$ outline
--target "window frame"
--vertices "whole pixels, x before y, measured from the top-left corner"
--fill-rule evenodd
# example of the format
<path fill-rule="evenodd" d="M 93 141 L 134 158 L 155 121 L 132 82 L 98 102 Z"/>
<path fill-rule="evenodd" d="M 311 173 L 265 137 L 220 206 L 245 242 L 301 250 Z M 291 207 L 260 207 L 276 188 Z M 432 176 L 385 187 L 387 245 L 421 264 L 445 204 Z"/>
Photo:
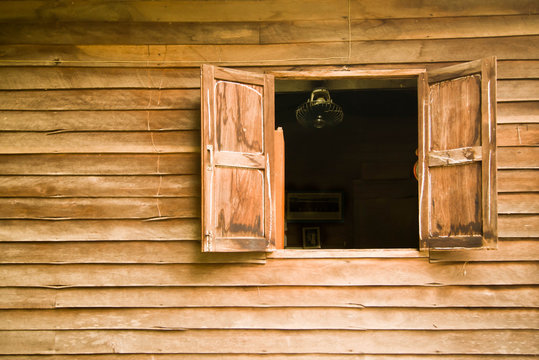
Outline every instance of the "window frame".
<path fill-rule="evenodd" d="M 483 158 L 489 157 L 489 163 L 482 165 L 482 176 L 488 175 L 489 193 L 485 194 L 485 180 L 481 189 L 483 204 L 494 204 L 488 210 L 488 215 L 483 209 L 483 222 L 487 215 L 495 219 L 484 227 L 482 231 L 490 231 L 481 235 L 483 241 L 480 246 L 475 245 L 469 246 L 464 242 L 462 248 L 449 235 L 448 249 L 468 248 L 483 249 L 496 247 L 497 240 L 496 225 L 497 207 L 495 147 L 496 107 L 496 58 L 492 57 L 445 67 L 431 71 L 424 68 L 380 69 L 366 69 L 350 70 L 346 68 L 339 70 L 297 70 L 291 71 L 269 70 L 261 76 L 269 76 L 272 81 L 267 90 L 273 92 L 271 99 L 275 98 L 274 80 L 307 80 L 366 79 L 415 79 L 417 83 L 418 107 L 418 144 L 425 144 L 425 134 L 431 123 L 430 83 L 455 79 L 477 73 L 481 74 L 480 104 L 481 143 Z M 274 252 L 274 257 L 304 257 L 299 251 L 309 255 L 315 252 L 321 257 L 363 257 L 380 256 L 383 252 L 390 257 L 395 256 L 422 257 L 423 252 L 432 248 L 445 248 L 429 243 L 431 235 L 425 226 L 425 217 L 421 220 L 425 197 L 419 196 L 418 200 L 420 213 L 418 250 L 414 249 L 356 249 L 288 250 L 284 249 L 284 144 L 282 130 L 277 129 L 271 143 L 274 150 L 272 166 L 277 175 L 272 175 L 274 182 L 280 184 L 274 195 L 273 205 L 277 220 L 275 238 L 265 250 L 234 249 L 230 251 L 259 251 Z M 423 190 L 419 188 L 430 166 L 428 162 L 429 148 L 418 146 L 418 192 Z M 487 128 L 495 140 L 484 146 L 487 133 L 483 129 L 487 124 L 495 126 Z M 204 87 L 202 85 L 202 129 L 204 129 L 205 112 Z M 216 251 L 207 248 L 203 246 L 203 251 Z M 488 111 L 488 123 L 484 117 Z M 204 173 L 204 154 L 202 160 Z M 249 72 L 242 71 L 248 77 Z M 495 159 L 490 162 L 490 155 Z M 492 176 L 493 185 L 489 184 Z M 203 244 L 204 242 L 204 225 L 203 227 Z M 495 123 L 489 124 L 493 118 Z M 489 83 L 494 78 L 494 84 Z M 271 122 L 274 127 L 274 117 Z M 232 73 L 241 71 L 231 70 Z"/>

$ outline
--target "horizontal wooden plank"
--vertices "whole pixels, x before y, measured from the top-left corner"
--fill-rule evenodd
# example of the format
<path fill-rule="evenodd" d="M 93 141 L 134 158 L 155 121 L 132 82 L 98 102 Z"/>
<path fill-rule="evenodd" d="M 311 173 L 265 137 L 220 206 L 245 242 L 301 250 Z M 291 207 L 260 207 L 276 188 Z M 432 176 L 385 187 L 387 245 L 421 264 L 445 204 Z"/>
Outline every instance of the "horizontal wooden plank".
<path fill-rule="evenodd" d="M 446 261 L 516 261 L 520 260 L 525 261 L 533 261 L 539 259 L 539 243 L 536 239 L 526 240 L 519 239 L 515 240 L 498 239 L 497 249 L 493 250 L 475 250 L 471 249 L 463 250 L 453 250 L 447 251 L 430 249 L 429 254 L 429 259 L 431 262 Z"/>
<path fill-rule="evenodd" d="M 508 237 L 506 238 L 515 237 L 519 238 L 530 237 L 539 237 L 539 215 L 508 215 L 500 214 L 498 217 L 498 235 L 501 237 Z"/>
<path fill-rule="evenodd" d="M 467 147 L 455 149 L 445 150 L 436 150 L 428 152 L 428 167 L 442 166 L 457 165 L 468 164 L 476 161 L 480 161 L 482 158 L 481 146 L 474 146 L 472 147 Z"/>
<path fill-rule="evenodd" d="M 110 242 L 56 242 L 26 243 L 0 242 L 0 251 L 2 255 L 0 262 L 5 264 L 12 263 L 233 263 L 237 262 L 254 263 L 264 263 L 266 258 L 264 253 L 237 253 L 233 254 L 213 253 L 201 253 L 200 241 L 114 241 Z"/>
<path fill-rule="evenodd" d="M 191 153 L 200 151 L 200 131 L 149 132 L 59 132 L 50 133 L 38 132 L 0 132 L 0 153 L 7 154 L 72 153 L 150 153 L 155 152 L 182 153 L 180 152 Z"/>
<path fill-rule="evenodd" d="M 139 22 L 143 21 L 166 22 L 191 21 L 196 22 L 229 21 L 277 21 L 331 19 L 340 18 L 348 15 L 348 3 L 342 0 L 326 4 L 311 0 L 296 1 L 292 3 L 284 0 L 277 0 L 266 5 L 254 0 L 207 1 L 202 3 L 194 0 L 186 1 L 163 0 L 159 1 L 123 1 L 117 4 L 108 4 L 98 0 L 84 1 L 59 1 L 58 6 L 50 6 L 46 0 L 21 2 L 15 1 L 4 1 L 0 18 L 4 21 L 121 21 Z M 392 0 L 382 4 L 374 0 L 362 1 L 355 0 L 350 3 L 351 17 L 355 19 L 406 18 L 497 15 L 521 14 L 525 15 L 537 13 L 537 4 L 531 0 L 517 0 L 509 2 L 498 0 L 466 3 L 466 7 L 460 2 L 425 4 L 419 0 L 415 0 L 406 4 L 396 0 Z"/>
<path fill-rule="evenodd" d="M 180 197 L 200 196 L 200 175 L 188 175 L 176 176 L 172 175 L 158 176 L 9 176 L 0 176 L 0 194 L 5 197 L 118 197 L 168 197 L 172 196 Z"/>
<path fill-rule="evenodd" d="M 126 308 L 133 307 L 156 308 L 184 307 L 188 308 L 199 307 L 348 307 L 356 308 L 387 307 L 453 308 L 468 307 L 492 308 L 539 307 L 539 288 L 535 286 L 471 286 L 415 287 L 411 286 L 335 287 L 318 286 L 312 287 L 301 286 L 295 287 L 268 286 L 264 287 L 191 287 L 187 286 L 175 287 L 154 286 L 150 287 L 94 288 L 67 288 L 59 289 L 37 288 L 0 288 L 0 309 L 104 308 Z"/>
<path fill-rule="evenodd" d="M 497 150 L 497 163 L 498 169 L 526 169 L 535 169 L 539 168 L 539 147 L 499 147 Z"/>
<path fill-rule="evenodd" d="M 196 219 L 173 219 L 164 221 L 151 221 L 147 222 L 136 220 L 77 220 L 54 221 L 36 220 L 0 220 L 0 241 L 65 241 L 88 240 L 92 241 L 99 240 L 200 240 L 200 221 Z M 498 229 L 500 237 L 514 238 L 539 237 L 539 215 L 506 215 L 500 214 L 498 218 Z"/>
<path fill-rule="evenodd" d="M 161 175 L 200 174 L 200 154 L 185 153 L 183 154 L 36 154 L 22 155 L 18 154 L 6 155 L 0 155 L 0 172 L 4 175 Z"/>
<path fill-rule="evenodd" d="M 196 88 L 200 87 L 200 68 L 109 68 L 103 67 L 95 68 L 73 67 L 0 67 L 0 77 L 4 79 L 0 86 L 1 90 L 65 89 L 85 89 L 144 88 L 157 89 Z M 498 79 L 522 79 L 539 77 L 539 61 L 535 60 L 517 61 L 498 61 Z M 351 65 L 347 67 L 352 71 L 368 68 L 375 69 L 425 68 L 432 69 L 455 64 L 455 63 L 441 63 L 409 64 L 383 64 Z M 336 67 L 320 66 L 315 68 L 307 66 L 290 68 L 291 67 L 275 67 L 243 68 L 243 70 L 256 72 L 273 71 L 279 70 L 288 71 L 336 70 Z"/>
<path fill-rule="evenodd" d="M 55 44 L 193 44 L 255 44 L 259 42 L 259 24 L 255 22 L 230 22 L 226 23 L 220 22 L 205 23 L 187 22 L 138 22 L 126 21 L 78 22 L 2 22 L 0 26 L 3 30 L 0 36 L 0 43 L 9 44 L 49 44 L 53 38 Z M 526 26 L 525 21 L 520 23 L 520 31 L 525 30 Z"/>
<path fill-rule="evenodd" d="M 123 89 L 121 90 L 52 90 L 46 91 L 32 90 L 10 91 L 0 91 L 0 110 L 147 110 L 170 109 L 200 109 L 200 93 L 199 89 L 163 90 L 143 90 Z"/>
<path fill-rule="evenodd" d="M 122 220 L 6 220 L 0 220 L 0 241 L 72 241 L 83 240 L 88 241 L 111 240 L 200 240 L 200 219 L 165 219 L 158 221 Z"/>
<path fill-rule="evenodd" d="M 323 360 L 426 360 L 497 360 L 501 357 L 497 355 L 489 355 L 473 354 L 463 355 L 423 354 L 419 355 L 393 354 L 326 354 L 262 354 L 252 353 L 250 354 L 204 354 L 204 359 L 213 360 Z M 86 360 L 198 360 L 202 357 L 198 354 L 120 354 L 108 355 L 104 354 L 90 355 L 76 354 L 77 359 Z M 74 355 L 32 355 L 32 360 L 72 360 Z M 504 359 L 513 360 L 536 360 L 536 355 L 503 355 Z M 0 355 L 0 360 L 13 360 L 28 359 L 28 355 Z"/>
<path fill-rule="evenodd" d="M 498 214 L 539 214 L 539 192 L 535 193 L 502 193 L 498 194 Z"/>
<path fill-rule="evenodd" d="M 539 146 L 539 124 L 499 124 L 497 127 L 497 146 L 525 146 L 527 145 L 534 146 Z"/>
<path fill-rule="evenodd" d="M 200 88 L 200 70 L 196 68 L 161 68 L 157 69 L 147 68 L 72 68 L 47 67 L 0 67 L 0 77 L 4 80 L 0 85 L 0 90 L 67 89 L 96 89 L 111 88 L 131 89 L 135 88 L 160 89 Z"/>
<path fill-rule="evenodd" d="M 538 36 L 520 36 L 516 37 L 502 37 L 463 39 L 404 40 L 367 41 L 341 42 L 285 44 L 255 45 L 92 45 L 0 45 L 1 66 L 117 66 L 123 67 L 140 66 L 158 67 L 169 66 L 197 67 L 204 63 L 212 63 L 222 65 L 279 65 L 340 64 L 344 61 L 354 63 L 411 63 L 465 61 L 475 60 L 483 57 L 485 53 L 495 51 L 499 60 L 533 60 L 539 58 Z"/>
<path fill-rule="evenodd" d="M 53 38 L 55 44 L 224 44 L 261 44 L 337 41 L 348 40 L 349 34 L 348 21 L 345 17 L 328 20 L 273 21 L 265 22 L 144 22 L 120 21 L 108 22 L 4 22 L 0 24 L 3 31 L 0 35 L 0 42 L 4 44 L 49 44 Z M 511 15 L 507 16 L 475 16 L 434 18 L 353 20 L 350 25 L 352 40 L 436 39 L 443 38 L 465 38 L 503 36 L 536 35 L 539 22 L 538 16 L 528 15 Z"/>
<path fill-rule="evenodd" d="M 0 128 L 5 131 L 39 131 L 48 133 L 62 131 L 68 132 L 73 131 L 164 131 L 187 130 L 198 130 L 200 126 L 200 110 L 144 110 L 132 111 L 128 110 L 112 111 L 104 111 L 0 111 Z"/>
<path fill-rule="evenodd" d="M 348 40 L 350 31 L 352 40 L 390 40 L 470 38 L 501 36 L 537 35 L 538 17 L 526 15 L 518 15 L 516 16 L 503 16 L 424 18 L 375 19 L 371 20 L 352 20 L 349 27 L 347 19 L 329 20 L 281 22 L 269 22 L 260 24 L 260 44 L 309 42 L 344 41 Z M 6 39 L 11 43 L 15 43 L 13 39 Z M 19 43 L 24 43 L 29 40 L 23 40 Z M 21 37 L 14 34 L 14 38 Z M 30 35 L 33 29 L 29 29 Z"/>
<path fill-rule="evenodd" d="M 516 102 L 498 103 L 497 108 L 497 120 L 498 124 L 515 123 L 539 123 L 539 101 L 534 101 L 532 102 Z"/>
<path fill-rule="evenodd" d="M 67 309 L 45 310 L 0 310 L 0 316 L 3 320 L 0 326 L 0 330 L 80 330 L 99 329 L 106 330 L 115 329 L 144 330 L 161 329 L 165 330 L 198 329 L 279 329 L 298 330 L 329 329 L 344 330 L 348 329 L 377 330 L 430 330 L 527 329 L 537 329 L 539 325 L 538 309 L 460 309 L 354 308 L 306 308 L 290 307 L 286 308 L 178 308 L 156 309 Z"/>
<path fill-rule="evenodd" d="M 357 353 L 412 354 L 417 353 L 419 348 L 422 354 L 469 354 L 479 353 L 502 354 L 532 354 L 539 351 L 537 343 L 533 341 L 537 332 L 530 330 L 472 330 L 468 331 L 436 330 L 377 330 L 373 331 L 341 330 L 284 331 L 280 330 L 201 330 L 179 331 L 117 330 L 100 330 L 88 331 L 0 331 L 0 350 L 5 354 L 33 354 L 126 353 L 259 353 Z"/>
<path fill-rule="evenodd" d="M 45 219 L 49 218 L 72 219 L 147 219 L 164 217 L 177 218 L 191 218 L 200 216 L 200 198 L 196 197 L 174 198 L 154 197 L 150 198 L 0 198 L 0 219 Z"/>
<path fill-rule="evenodd" d="M 539 191 L 539 171 L 535 170 L 499 170 L 497 173 L 497 186 L 499 192 L 526 192 Z"/>
<path fill-rule="evenodd" d="M 535 283 L 539 264 L 531 262 L 488 263 L 446 264 L 429 264 L 427 259 L 387 259 L 383 261 L 376 259 L 347 259 L 347 261 L 336 261 L 332 259 L 286 260 L 269 259 L 264 266 L 247 264 L 218 266 L 201 264 L 147 265 L 136 264 L 128 265 L 95 264 L 29 265 L 3 265 L 0 269 L 0 286 L 13 287 L 43 286 L 60 287 L 86 286 L 91 287 L 114 286 L 153 286 L 158 283 L 163 286 L 196 285 L 230 286 L 237 285 L 325 285 L 329 286 L 356 285 L 522 285 Z"/>
<path fill-rule="evenodd" d="M 539 80 L 533 79 L 527 79 L 525 80 L 498 80 L 497 85 L 497 101 L 535 101 L 539 100 Z"/>

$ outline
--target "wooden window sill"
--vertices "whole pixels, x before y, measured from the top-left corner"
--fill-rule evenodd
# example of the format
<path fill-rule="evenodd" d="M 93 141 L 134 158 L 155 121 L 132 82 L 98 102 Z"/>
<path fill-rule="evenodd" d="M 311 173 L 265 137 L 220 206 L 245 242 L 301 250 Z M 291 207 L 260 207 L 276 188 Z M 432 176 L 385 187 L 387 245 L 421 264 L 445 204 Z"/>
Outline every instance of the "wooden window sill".
<path fill-rule="evenodd" d="M 267 258 L 307 258 L 305 259 L 312 258 L 428 258 L 428 252 L 415 249 L 303 249 L 299 248 L 297 249 L 279 249 L 267 254 Z"/>

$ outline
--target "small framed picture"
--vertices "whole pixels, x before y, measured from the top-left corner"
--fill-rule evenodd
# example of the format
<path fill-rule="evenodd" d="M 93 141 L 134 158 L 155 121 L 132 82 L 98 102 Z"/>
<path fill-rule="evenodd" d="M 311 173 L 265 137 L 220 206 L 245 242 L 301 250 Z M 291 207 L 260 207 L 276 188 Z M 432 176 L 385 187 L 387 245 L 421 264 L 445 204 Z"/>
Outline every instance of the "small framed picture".
<path fill-rule="evenodd" d="M 303 248 L 321 248 L 320 237 L 320 228 L 318 227 L 304 227 L 302 228 L 303 238 Z"/>

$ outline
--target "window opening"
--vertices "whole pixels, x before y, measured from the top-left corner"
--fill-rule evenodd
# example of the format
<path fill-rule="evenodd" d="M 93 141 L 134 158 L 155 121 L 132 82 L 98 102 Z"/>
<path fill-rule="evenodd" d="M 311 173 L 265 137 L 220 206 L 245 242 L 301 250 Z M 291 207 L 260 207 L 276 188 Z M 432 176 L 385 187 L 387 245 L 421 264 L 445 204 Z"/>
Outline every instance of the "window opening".
<path fill-rule="evenodd" d="M 287 210 L 285 248 L 363 249 L 370 248 L 418 248 L 418 187 L 413 170 L 417 157 L 418 112 L 417 79 L 381 79 L 285 80 L 275 79 L 275 125 L 284 129 L 285 145 L 285 186 Z M 338 126 L 319 128 L 301 126 L 296 119 L 296 108 L 310 98 L 312 90 L 323 87 L 329 90 L 333 102 L 341 106 L 344 113 L 344 119 Z"/>

